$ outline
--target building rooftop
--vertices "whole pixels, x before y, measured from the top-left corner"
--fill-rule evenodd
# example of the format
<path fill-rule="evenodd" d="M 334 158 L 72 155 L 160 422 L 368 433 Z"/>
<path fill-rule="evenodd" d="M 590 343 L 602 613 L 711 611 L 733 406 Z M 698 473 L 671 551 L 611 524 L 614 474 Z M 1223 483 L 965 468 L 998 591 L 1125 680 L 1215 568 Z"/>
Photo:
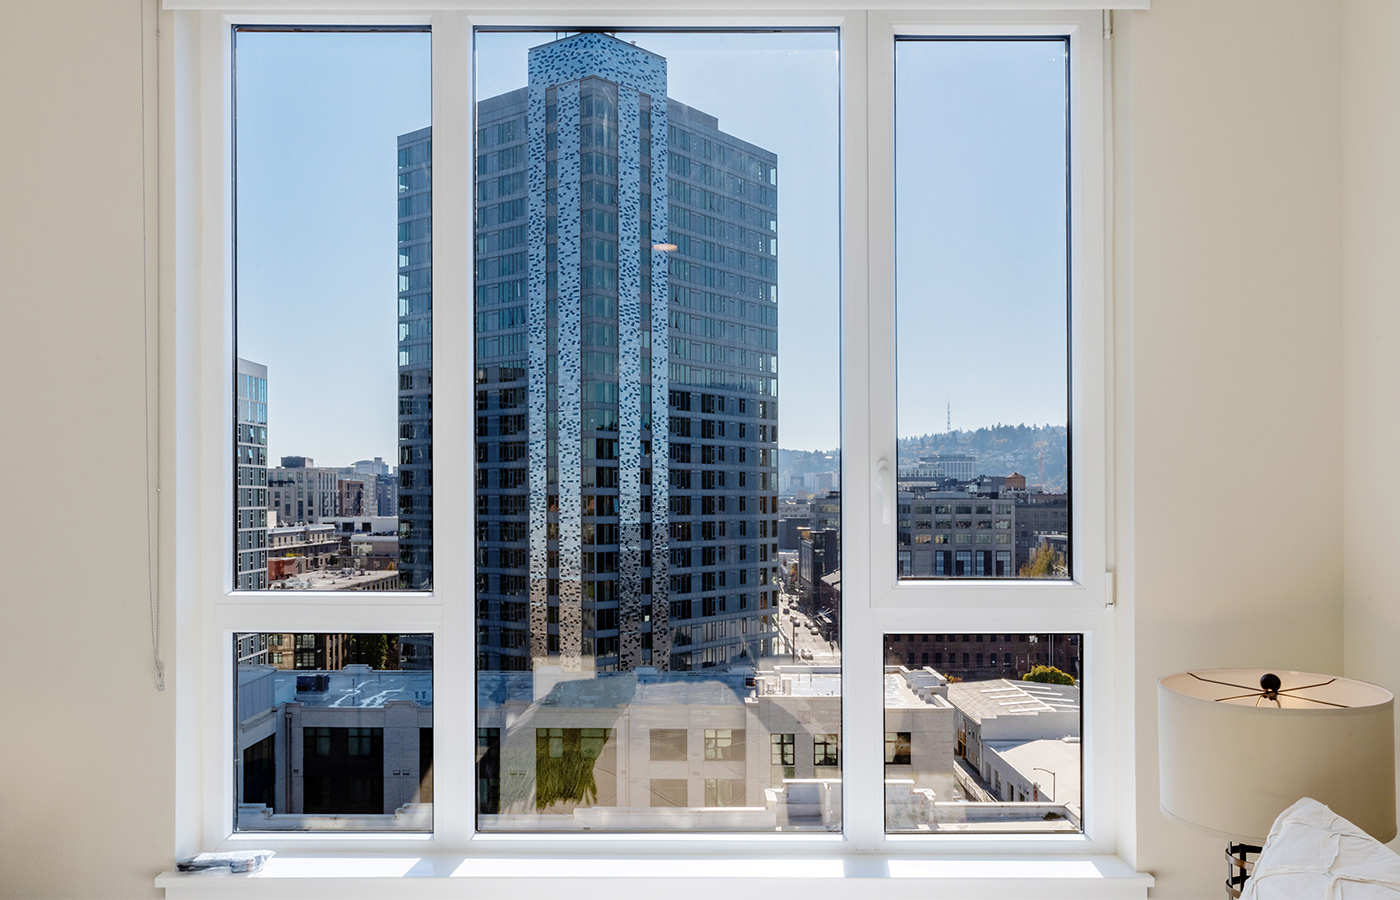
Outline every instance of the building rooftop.
<path fill-rule="evenodd" d="M 775 666 L 773 670 L 760 673 L 756 679 L 762 684 L 761 695 L 781 695 L 805 697 L 834 697 L 840 695 L 841 687 L 840 667 L 836 665 L 785 665 Z"/>
<path fill-rule="evenodd" d="M 264 678 L 272 679 L 274 704 L 296 702 L 314 708 L 378 708 L 391 701 L 411 701 L 423 706 L 432 706 L 432 671 L 376 670 L 366 665 L 350 665 L 338 670 L 282 670 L 267 666 L 239 666 L 238 674 L 240 688 Z M 299 686 L 319 689 L 298 690 Z"/>
<path fill-rule="evenodd" d="M 387 580 L 397 580 L 398 572 L 393 570 L 383 571 L 370 571 L 354 569 L 335 569 L 333 570 L 320 570 L 301 574 L 295 577 L 271 582 L 269 588 L 276 590 L 346 591 L 362 588 L 381 583 Z"/>
<path fill-rule="evenodd" d="M 1035 715 L 1047 712 L 1079 710 L 1079 688 L 1071 686 L 999 679 L 984 681 L 956 683 L 948 685 L 948 696 L 953 705 L 974 721 L 980 722 L 985 718 L 1010 715 Z"/>
<path fill-rule="evenodd" d="M 509 702 L 535 703 L 537 690 L 545 692 L 538 705 L 559 709 L 613 709 L 630 705 L 661 706 L 738 705 L 756 689 L 749 683 L 754 671 L 746 668 L 692 672 L 664 672 L 643 668 L 632 672 L 576 673 L 542 672 L 487 672 L 478 674 L 478 703 L 484 707 L 504 705 Z"/>
<path fill-rule="evenodd" d="M 924 709 L 930 707 L 947 708 L 951 706 L 948 699 L 933 690 L 946 686 L 946 680 L 930 669 L 912 671 L 899 667 L 895 672 L 887 668 L 884 678 L 884 709 Z"/>
<path fill-rule="evenodd" d="M 278 535 L 289 535 L 299 532 L 315 532 L 329 535 L 334 532 L 335 526 L 331 524 L 303 524 L 282 525 L 274 526 L 268 529 L 271 534 Z"/>
<path fill-rule="evenodd" d="M 1041 783 L 1042 800 L 1047 798 L 1061 804 L 1079 805 L 1081 796 L 1081 743 L 1077 740 L 1051 739 L 1016 741 L 988 740 L 985 744 L 1025 777 L 1028 781 Z M 1036 766 L 1054 772 L 1054 778 L 1042 771 L 1036 771 Z"/>

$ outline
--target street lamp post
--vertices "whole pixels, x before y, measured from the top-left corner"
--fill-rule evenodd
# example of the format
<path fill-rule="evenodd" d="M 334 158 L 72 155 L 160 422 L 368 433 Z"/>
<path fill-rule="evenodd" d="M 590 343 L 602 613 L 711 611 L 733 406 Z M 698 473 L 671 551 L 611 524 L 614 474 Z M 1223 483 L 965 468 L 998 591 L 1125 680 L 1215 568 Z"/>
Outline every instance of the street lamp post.
<path fill-rule="evenodd" d="M 1055 772 L 1046 768 L 1040 767 L 1032 767 L 1032 769 L 1045 772 L 1052 775 L 1052 795 L 1050 799 L 1057 802 L 1058 797 L 1057 792 L 1057 776 Z"/>

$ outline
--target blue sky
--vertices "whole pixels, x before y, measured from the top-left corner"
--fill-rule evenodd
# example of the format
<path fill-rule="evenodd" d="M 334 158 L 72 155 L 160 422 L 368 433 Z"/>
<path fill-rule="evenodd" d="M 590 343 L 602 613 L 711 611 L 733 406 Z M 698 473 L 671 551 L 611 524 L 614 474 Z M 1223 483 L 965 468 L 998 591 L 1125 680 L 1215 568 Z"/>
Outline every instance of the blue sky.
<path fill-rule="evenodd" d="M 397 135 L 431 123 L 429 36 L 425 33 L 239 33 L 237 41 L 237 247 L 238 353 L 269 368 L 269 455 L 273 465 L 283 455 L 308 455 L 322 465 L 344 465 L 373 455 L 397 461 Z"/>
<path fill-rule="evenodd" d="M 944 431 L 950 402 L 954 429 L 996 424 L 1066 424 L 1065 59 L 1062 41 L 939 41 L 901 41 L 896 52 L 896 162 L 898 425 L 901 436 Z"/>
<path fill-rule="evenodd" d="M 323 465 L 345 465 L 359 458 L 396 456 L 396 136 L 430 124 L 429 36 L 422 33 L 333 34 L 242 33 L 237 40 L 239 354 L 269 366 L 269 456 L 310 455 Z M 955 429 L 993 423 L 1064 423 L 1064 66 L 1062 45 L 1042 42 L 923 42 L 901 45 L 898 57 L 900 433 L 943 431 L 945 403 L 951 401 Z M 671 97 L 717 116 L 723 130 L 778 153 L 779 162 L 780 445 L 795 449 L 830 449 L 837 445 L 839 257 L 838 100 L 836 40 L 832 33 L 758 34 L 626 34 L 622 36 L 667 57 Z M 483 33 L 477 36 L 478 97 L 488 97 L 525 84 L 526 50 L 555 34 Z M 454 338 L 438 333 L 438 353 L 450 349 Z"/>

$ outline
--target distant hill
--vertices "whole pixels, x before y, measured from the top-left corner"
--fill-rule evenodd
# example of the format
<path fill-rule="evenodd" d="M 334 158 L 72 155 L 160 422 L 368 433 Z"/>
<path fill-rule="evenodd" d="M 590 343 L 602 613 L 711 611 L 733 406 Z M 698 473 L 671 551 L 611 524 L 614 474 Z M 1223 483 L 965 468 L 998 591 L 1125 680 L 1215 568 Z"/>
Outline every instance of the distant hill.
<path fill-rule="evenodd" d="M 958 431 L 907 438 L 899 441 L 899 464 L 904 465 L 916 463 L 921 456 L 937 453 L 974 453 L 978 459 L 977 472 L 984 475 L 1008 475 L 1016 471 L 1025 476 L 1028 484 L 1044 484 L 1047 491 L 1063 491 L 1067 484 L 1067 429 L 1063 426 L 1031 426 L 1023 425 L 1000 425 L 968 431 Z"/>
<path fill-rule="evenodd" d="M 899 440 L 899 465 L 914 464 L 922 456 L 938 453 L 974 453 L 978 458 L 977 473 L 987 475 L 1007 475 L 1017 472 L 1025 476 L 1029 485 L 1043 483 L 1048 491 L 1063 491 L 1067 483 L 1067 432 L 1065 426 L 1032 426 L 1024 425 L 1000 425 L 972 430 L 923 435 Z M 810 451 L 779 449 L 780 471 L 801 475 L 838 472 L 840 467 L 840 450 Z"/>
<path fill-rule="evenodd" d="M 829 473 L 838 473 L 840 468 L 840 451 L 835 449 L 827 451 L 813 451 L 791 450 L 779 448 L 779 472 L 801 475 Z"/>

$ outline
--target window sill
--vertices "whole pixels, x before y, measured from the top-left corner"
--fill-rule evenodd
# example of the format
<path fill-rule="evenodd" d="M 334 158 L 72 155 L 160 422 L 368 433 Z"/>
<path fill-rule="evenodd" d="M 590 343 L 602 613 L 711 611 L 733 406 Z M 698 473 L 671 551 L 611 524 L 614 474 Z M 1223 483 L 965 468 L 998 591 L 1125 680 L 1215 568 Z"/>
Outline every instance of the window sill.
<path fill-rule="evenodd" d="M 751 894 L 757 882 L 780 879 L 783 894 L 813 900 L 869 896 L 890 900 L 936 896 L 1052 900 L 1142 900 L 1153 883 L 1152 875 L 1136 872 L 1119 858 L 1102 856 L 1006 859 L 907 858 L 876 854 L 845 854 L 819 859 L 792 857 L 736 858 L 685 858 L 646 856 L 600 858 L 477 856 L 444 853 L 419 855 L 278 854 L 256 875 L 164 872 L 155 879 L 169 900 L 208 900 L 295 896 L 336 898 L 554 896 L 565 886 L 572 900 L 657 895 L 655 881 L 662 882 L 668 900 Z"/>

